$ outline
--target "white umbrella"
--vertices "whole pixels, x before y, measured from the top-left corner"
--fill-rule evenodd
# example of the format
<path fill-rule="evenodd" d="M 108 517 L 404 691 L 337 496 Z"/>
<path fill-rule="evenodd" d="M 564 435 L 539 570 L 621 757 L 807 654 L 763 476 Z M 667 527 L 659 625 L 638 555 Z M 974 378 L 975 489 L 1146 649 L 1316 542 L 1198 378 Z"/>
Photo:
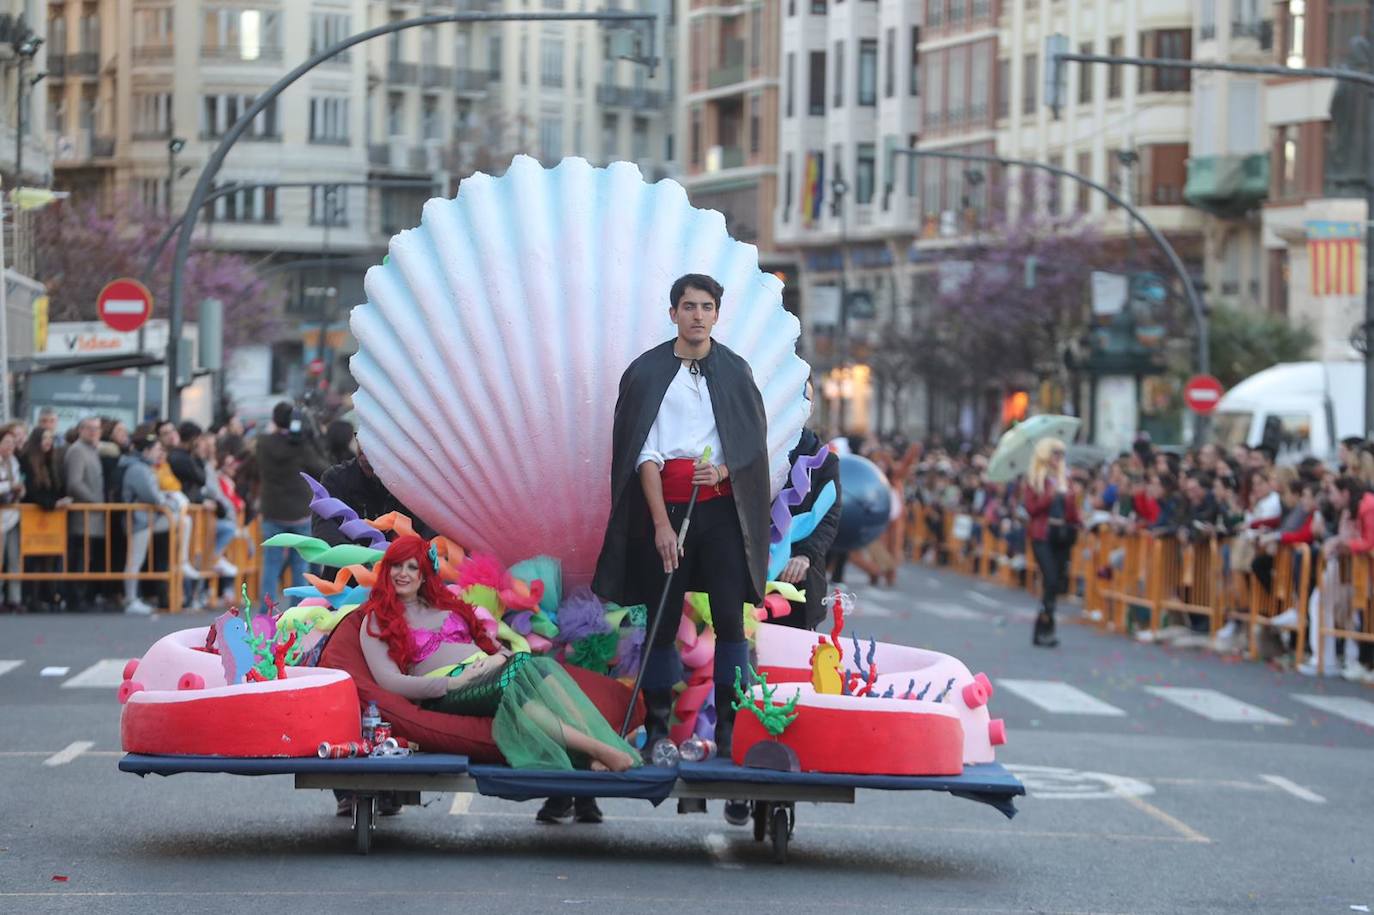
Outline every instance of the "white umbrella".
<path fill-rule="evenodd" d="M 1081 419 L 1072 416 L 1045 414 L 1033 416 L 1009 429 L 1003 434 L 989 463 L 985 476 L 990 482 L 1009 482 L 1028 471 L 1035 446 L 1040 440 L 1047 438 L 1057 438 L 1066 443 L 1073 442 L 1081 425 Z"/>

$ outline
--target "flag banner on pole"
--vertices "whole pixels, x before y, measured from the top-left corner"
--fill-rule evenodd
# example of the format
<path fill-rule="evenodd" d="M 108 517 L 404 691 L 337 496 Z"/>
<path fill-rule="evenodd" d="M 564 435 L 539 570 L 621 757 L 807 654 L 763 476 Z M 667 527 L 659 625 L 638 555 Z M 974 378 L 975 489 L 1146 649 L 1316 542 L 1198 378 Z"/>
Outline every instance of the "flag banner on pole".
<path fill-rule="evenodd" d="M 1347 296 L 1359 294 L 1362 290 L 1361 276 L 1364 260 L 1363 231 L 1360 223 L 1351 221 L 1307 221 L 1306 229 L 1311 291 L 1314 296 Z"/>
<path fill-rule="evenodd" d="M 803 226 L 810 228 L 820 219 L 824 188 L 824 152 L 812 151 L 807 154 L 805 165 L 801 211 Z"/>

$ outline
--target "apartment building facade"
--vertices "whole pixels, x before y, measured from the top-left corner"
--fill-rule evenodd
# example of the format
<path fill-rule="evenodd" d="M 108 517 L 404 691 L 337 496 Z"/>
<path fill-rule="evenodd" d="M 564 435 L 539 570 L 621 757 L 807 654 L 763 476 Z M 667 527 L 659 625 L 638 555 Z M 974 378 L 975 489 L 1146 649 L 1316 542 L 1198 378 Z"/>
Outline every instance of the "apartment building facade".
<path fill-rule="evenodd" d="M 672 25 L 661 21 L 655 48 L 670 50 L 652 79 L 643 66 L 608 57 L 607 31 L 596 23 L 448 23 L 406 30 L 348 50 L 315 68 L 268 106 L 234 147 L 216 180 L 217 187 L 239 182 L 264 185 L 222 197 L 206 209 L 200 224 L 210 246 L 258 257 L 286 288 L 291 339 L 281 342 L 272 388 L 283 388 L 319 343 L 321 323 L 341 374 L 351 345 L 344 319 L 348 306 L 363 300 L 362 279 L 366 266 L 379 260 L 392 233 L 417 224 L 425 198 L 453 192 L 456 179 L 476 168 L 501 169 L 515 152 L 532 153 L 551 165 L 566 155 L 582 155 L 598 163 L 631 157 L 653 178 L 664 175 L 671 145 Z M 46 130 L 54 138 L 56 186 L 97 197 L 109 205 L 128 200 L 152 212 L 177 212 L 184 206 L 200 170 L 228 129 L 257 96 L 301 60 L 363 29 L 438 12 L 525 12 L 529 7 L 514 0 L 316 0 L 304 1 L 63 0 L 48 6 L 49 47 L 63 48 L 66 66 L 50 76 Z M 563 0 L 544 0 L 547 11 L 566 10 Z M 319 265 L 321 257 L 343 258 L 337 264 Z M 315 264 L 295 271 L 291 261 Z"/>

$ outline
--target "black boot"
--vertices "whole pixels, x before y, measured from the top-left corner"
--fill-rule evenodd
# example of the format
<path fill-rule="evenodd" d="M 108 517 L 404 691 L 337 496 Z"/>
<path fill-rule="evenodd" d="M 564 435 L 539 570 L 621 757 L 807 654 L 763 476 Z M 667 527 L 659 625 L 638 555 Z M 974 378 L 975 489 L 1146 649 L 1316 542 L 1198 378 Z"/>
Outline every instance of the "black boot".
<path fill-rule="evenodd" d="M 645 719 L 646 737 L 642 752 L 645 762 L 651 761 L 654 743 L 669 736 L 670 720 L 672 711 L 674 695 L 671 689 L 651 689 L 645 688 L 643 694 L 646 708 Z"/>
<path fill-rule="evenodd" d="M 733 686 L 716 684 L 714 696 L 716 713 L 715 741 L 717 749 L 717 756 L 728 761 L 731 757 L 731 748 L 736 712 L 733 705 L 735 696 Z"/>
<path fill-rule="evenodd" d="M 1035 621 L 1032 642 L 1034 646 L 1052 648 L 1058 646 L 1059 641 L 1054 634 L 1054 617 L 1049 613 L 1042 610 L 1037 616 Z"/>

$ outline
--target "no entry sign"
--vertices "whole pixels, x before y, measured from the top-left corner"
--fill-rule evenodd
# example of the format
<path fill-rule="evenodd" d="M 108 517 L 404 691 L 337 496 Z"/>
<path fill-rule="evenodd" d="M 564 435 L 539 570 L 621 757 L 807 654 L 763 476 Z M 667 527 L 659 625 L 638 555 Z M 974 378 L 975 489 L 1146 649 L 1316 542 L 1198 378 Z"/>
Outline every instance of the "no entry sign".
<path fill-rule="evenodd" d="M 1222 384 L 1215 377 L 1208 375 L 1198 375 L 1191 378 L 1184 387 L 1183 394 L 1186 405 L 1195 412 L 1204 415 L 1212 413 L 1217 407 L 1224 391 Z"/>
<path fill-rule="evenodd" d="M 131 332 L 137 330 L 150 317 L 152 310 L 152 296 L 148 289 L 138 280 L 130 278 L 122 278 L 109 282 L 98 295 L 97 305 L 99 316 L 110 329 L 121 332 Z"/>

